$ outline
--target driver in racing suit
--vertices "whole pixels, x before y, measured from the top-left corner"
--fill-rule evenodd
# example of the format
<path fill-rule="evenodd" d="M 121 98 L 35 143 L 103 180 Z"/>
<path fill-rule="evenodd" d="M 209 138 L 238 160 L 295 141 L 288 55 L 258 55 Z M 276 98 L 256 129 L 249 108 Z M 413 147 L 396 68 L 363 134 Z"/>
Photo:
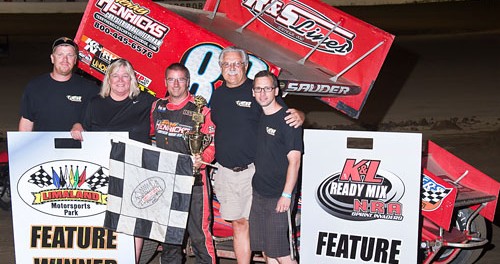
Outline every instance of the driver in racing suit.
<path fill-rule="evenodd" d="M 195 126 L 192 116 L 197 109 L 194 103 L 194 96 L 189 93 L 189 71 L 183 64 L 175 63 L 167 67 L 165 74 L 165 83 L 167 87 L 168 96 L 153 103 L 151 113 L 151 134 L 156 137 L 156 146 L 168 150 L 186 154 L 190 154 L 189 148 L 183 137 L 184 132 L 193 130 Z M 213 162 L 215 150 L 213 142 L 203 151 L 202 155 L 195 155 L 194 167 L 201 167 L 202 179 L 201 183 L 195 181 L 192 191 L 191 203 L 187 227 L 187 232 L 191 240 L 197 263 L 216 263 L 216 256 L 210 226 L 212 217 L 210 204 L 211 200 L 208 194 L 209 188 L 207 181 L 205 166 L 200 162 Z M 161 257 L 161 263 L 182 263 L 182 249 L 181 245 L 163 244 L 163 251 Z M 203 107 L 204 122 L 200 132 L 214 136 L 215 127 L 211 119 L 209 108 Z"/>

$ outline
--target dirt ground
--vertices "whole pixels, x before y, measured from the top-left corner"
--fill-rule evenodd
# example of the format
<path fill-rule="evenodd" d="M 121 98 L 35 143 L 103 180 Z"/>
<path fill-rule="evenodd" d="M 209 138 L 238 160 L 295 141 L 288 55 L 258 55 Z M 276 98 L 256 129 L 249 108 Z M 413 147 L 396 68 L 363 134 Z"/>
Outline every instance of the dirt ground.
<path fill-rule="evenodd" d="M 359 120 L 350 119 L 312 98 L 290 96 L 285 99 L 289 105 L 303 110 L 307 115 L 306 128 L 391 131 L 422 133 L 424 147 L 428 139 L 433 141 L 500 182 L 500 65 L 500 20 L 497 15 L 500 11 L 500 2 L 484 0 L 442 4 L 410 5 L 406 7 L 386 6 L 377 7 L 345 8 L 345 11 L 396 35 L 396 39 Z M 0 79 L 2 83 L 0 101 L 0 138 L 5 138 L 6 132 L 17 130 L 19 102 L 25 83 L 34 76 L 49 71 L 51 67 L 49 57 L 50 43 L 60 35 L 74 36 L 82 14 L 50 15 L 1 15 L 0 20 L 0 44 L 8 37 L 8 51 L 0 55 Z M 10 212 L 0 211 L 0 263 L 14 263 L 14 252 Z M 492 235 L 483 257 L 476 263 L 487 264 L 500 263 L 500 216 L 498 210 L 495 222 L 489 226 Z"/>

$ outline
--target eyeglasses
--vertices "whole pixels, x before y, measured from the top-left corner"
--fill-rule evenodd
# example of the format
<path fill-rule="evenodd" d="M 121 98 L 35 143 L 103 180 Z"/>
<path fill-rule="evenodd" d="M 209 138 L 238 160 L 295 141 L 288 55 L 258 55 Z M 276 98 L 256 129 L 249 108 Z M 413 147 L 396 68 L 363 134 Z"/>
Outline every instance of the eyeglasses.
<path fill-rule="evenodd" d="M 229 67 L 241 68 L 245 66 L 247 64 L 244 62 L 233 62 L 231 63 L 227 62 L 224 62 L 220 63 L 220 65 L 222 68 L 231 68 Z"/>
<path fill-rule="evenodd" d="M 176 81 L 178 81 L 180 83 L 186 83 L 188 79 L 189 78 L 167 78 L 167 80 L 166 78 L 167 82 L 171 84 L 175 82 Z"/>
<path fill-rule="evenodd" d="M 262 91 L 269 92 L 273 91 L 276 88 L 274 87 L 269 87 L 265 86 L 267 87 L 253 87 L 253 91 L 256 93 L 261 93 Z"/>

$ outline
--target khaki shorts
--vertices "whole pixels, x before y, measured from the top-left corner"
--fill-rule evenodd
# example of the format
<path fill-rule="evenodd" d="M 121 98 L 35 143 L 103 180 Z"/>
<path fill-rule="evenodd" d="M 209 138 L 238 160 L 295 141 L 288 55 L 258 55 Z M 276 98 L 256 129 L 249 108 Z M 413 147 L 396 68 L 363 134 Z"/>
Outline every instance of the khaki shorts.
<path fill-rule="evenodd" d="M 252 197 L 252 179 L 255 172 L 255 167 L 253 163 L 248 165 L 248 169 L 239 172 L 235 172 L 217 163 L 216 165 L 218 169 L 214 176 L 214 188 L 216 196 L 220 203 L 220 213 L 222 218 L 228 221 L 236 220 L 244 218 L 248 220 L 250 212 Z"/>

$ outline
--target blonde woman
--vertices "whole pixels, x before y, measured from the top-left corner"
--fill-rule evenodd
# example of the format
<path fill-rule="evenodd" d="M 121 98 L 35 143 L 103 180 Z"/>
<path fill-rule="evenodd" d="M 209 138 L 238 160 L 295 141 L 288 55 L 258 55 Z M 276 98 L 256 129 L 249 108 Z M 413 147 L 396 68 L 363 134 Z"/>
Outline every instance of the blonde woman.
<path fill-rule="evenodd" d="M 83 140 L 82 131 L 127 131 L 131 139 L 145 143 L 150 145 L 149 129 L 150 131 L 150 112 L 152 103 L 156 100 L 153 96 L 139 90 L 133 67 L 126 59 L 118 59 L 110 64 L 105 75 L 99 95 L 92 99 L 84 112 L 82 123 L 78 123 L 74 124 L 71 132 L 72 137 L 77 140 Z M 143 243 L 143 239 L 139 237 L 135 237 L 136 261 L 138 264 Z"/>
<path fill-rule="evenodd" d="M 133 67 L 126 59 L 118 59 L 110 64 L 105 75 L 99 95 L 91 100 L 84 112 L 82 123 L 75 123 L 71 131 L 72 138 L 79 140 L 84 140 L 80 132 L 85 131 L 128 131 L 131 139 L 150 144 L 149 131 L 150 127 L 149 118 L 151 106 L 155 99 L 154 97 L 144 92 L 140 92 Z"/>

